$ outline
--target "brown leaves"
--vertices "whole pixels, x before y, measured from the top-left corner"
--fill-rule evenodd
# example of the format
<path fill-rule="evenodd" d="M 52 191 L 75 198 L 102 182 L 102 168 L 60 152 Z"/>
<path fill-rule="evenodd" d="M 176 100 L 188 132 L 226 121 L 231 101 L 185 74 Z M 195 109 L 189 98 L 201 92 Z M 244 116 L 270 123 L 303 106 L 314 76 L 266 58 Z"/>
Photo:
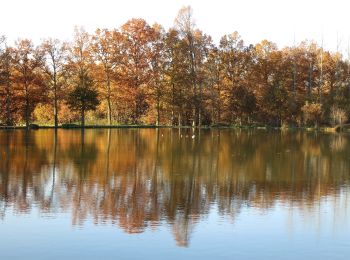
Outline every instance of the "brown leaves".
<path fill-rule="evenodd" d="M 75 28 L 73 42 L 63 43 L 53 39 L 46 39 L 38 49 L 27 39 L 17 41 L 15 48 L 1 46 L 0 57 L 0 101 L 7 111 L 0 113 L 0 120 L 10 122 L 13 116 L 20 119 L 29 118 L 37 103 L 50 103 L 55 107 L 56 115 L 61 103 L 67 99 L 67 93 L 78 84 L 82 75 L 89 75 L 102 103 L 95 115 L 96 118 L 106 117 L 109 123 L 156 123 L 163 124 L 208 125 L 218 123 L 233 124 L 244 115 L 251 123 L 281 125 L 281 122 L 302 125 L 304 114 L 303 106 L 307 103 L 320 103 L 322 112 L 320 118 L 323 124 L 331 124 L 331 108 L 335 106 L 344 111 L 347 119 L 350 112 L 350 65 L 340 54 L 326 51 L 314 42 L 305 41 L 295 46 L 278 49 L 275 43 L 265 40 L 255 45 L 246 45 L 238 32 L 222 36 L 218 47 L 213 43 L 211 37 L 197 28 L 195 24 L 191 7 L 184 7 L 179 11 L 174 27 L 165 32 L 160 24 L 149 25 L 144 19 L 131 19 L 117 29 L 98 29 L 91 35 L 82 28 Z M 250 97 L 242 103 L 241 97 Z M 252 104 L 251 109 L 242 104 Z"/>

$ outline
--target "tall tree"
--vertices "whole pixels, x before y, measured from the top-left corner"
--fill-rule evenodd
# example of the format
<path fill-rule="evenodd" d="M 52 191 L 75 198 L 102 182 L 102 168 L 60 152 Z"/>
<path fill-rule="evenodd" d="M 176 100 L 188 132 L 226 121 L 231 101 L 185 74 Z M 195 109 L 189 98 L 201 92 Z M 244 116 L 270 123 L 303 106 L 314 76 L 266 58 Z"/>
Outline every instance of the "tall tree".
<path fill-rule="evenodd" d="M 124 38 L 124 42 L 123 47 L 125 51 L 125 62 L 122 70 L 123 76 L 123 82 L 128 92 L 132 95 L 131 104 L 131 122 L 136 124 L 141 122 L 141 118 L 145 113 L 149 107 L 146 97 L 146 89 L 151 80 L 151 72 L 150 61 L 152 54 L 152 42 L 154 41 L 155 35 L 154 29 L 142 19 L 132 19 L 122 26 L 121 31 Z"/>
<path fill-rule="evenodd" d="M 244 59 L 244 43 L 237 31 L 231 34 L 223 36 L 220 41 L 220 62 L 223 68 L 222 71 L 222 84 L 224 88 L 224 103 L 226 107 L 228 115 L 227 113 L 226 117 L 228 117 L 230 122 L 234 123 L 236 114 L 237 115 L 241 112 L 236 110 L 239 108 L 233 103 L 237 103 L 236 97 L 240 97 L 238 93 L 242 90 L 241 88 L 245 85 L 244 78 L 246 74 L 247 69 L 248 61 Z"/>
<path fill-rule="evenodd" d="M 41 47 L 44 53 L 45 62 L 44 67 L 44 71 L 47 77 L 46 83 L 49 87 L 51 92 L 53 95 L 54 124 L 57 129 L 58 125 L 59 100 L 62 95 L 62 89 L 66 76 L 65 69 L 67 48 L 65 44 L 61 43 L 58 39 L 50 39 L 52 38 L 46 40 L 42 43 Z"/>
<path fill-rule="evenodd" d="M 185 118 L 186 112 L 186 103 L 188 103 L 190 97 L 188 89 L 191 89 L 190 74 L 188 60 L 188 55 L 185 51 L 185 46 L 187 45 L 184 40 L 180 39 L 180 34 L 178 30 L 171 28 L 167 33 L 164 39 L 164 53 L 165 57 L 164 72 L 164 76 L 166 80 L 168 97 L 167 99 L 167 103 L 170 104 L 170 121 L 172 125 L 176 124 L 180 126 L 183 124 L 187 124 L 188 122 L 187 118 Z"/>
<path fill-rule="evenodd" d="M 85 126 L 85 113 L 90 110 L 95 110 L 99 104 L 98 95 L 97 91 L 94 89 L 93 82 L 86 72 L 85 74 L 79 75 L 78 81 L 76 83 L 73 90 L 69 94 L 67 99 L 67 103 L 70 109 L 74 111 L 79 111 L 81 116 L 81 125 L 83 129 Z"/>
<path fill-rule="evenodd" d="M 160 25 L 156 24 L 151 28 L 154 30 L 154 35 L 153 40 L 151 43 L 150 69 L 151 79 L 149 89 L 148 87 L 151 98 L 151 103 L 154 104 L 156 112 L 156 118 L 155 122 L 157 126 L 160 125 L 161 119 L 161 109 L 162 103 L 165 103 L 164 98 L 166 91 L 164 87 L 165 80 L 164 77 L 165 62 L 164 43 L 164 29 Z"/>
<path fill-rule="evenodd" d="M 6 125 L 10 126 L 14 124 L 14 116 L 13 114 L 16 110 L 13 98 L 13 88 L 12 83 L 13 79 L 12 79 L 14 60 L 13 54 L 13 49 L 7 46 L 5 37 L 0 37 L 0 93 L 0 97 L 2 104 L 4 108 L 3 113 L 0 113 L 0 117 L 1 116 Z"/>
<path fill-rule="evenodd" d="M 208 58 L 205 67 L 205 77 L 208 90 L 205 107 L 206 107 L 210 116 L 210 124 L 221 124 L 223 105 L 222 106 L 223 99 L 222 76 L 223 67 L 220 61 L 220 51 L 216 46 L 210 50 L 208 54 Z"/>
<path fill-rule="evenodd" d="M 197 77 L 196 54 L 196 50 L 194 38 L 194 33 L 196 28 L 195 26 L 195 22 L 193 18 L 193 9 L 189 6 L 185 6 L 179 10 L 178 14 L 175 20 L 175 26 L 185 41 L 186 45 L 186 51 L 188 55 L 189 63 L 190 79 L 192 87 L 192 92 L 194 104 L 192 111 L 192 125 L 195 126 L 198 121 L 199 102 L 198 101 Z"/>
<path fill-rule="evenodd" d="M 80 110 L 81 114 L 82 126 L 84 126 L 85 122 L 85 111 L 86 111 L 84 103 L 86 94 L 88 98 L 93 97 L 90 91 L 94 87 L 94 83 L 91 75 L 92 67 L 91 42 L 91 36 L 82 28 L 75 28 L 74 36 L 74 40 L 70 45 L 68 49 L 68 60 L 65 68 L 68 74 L 69 94 L 67 98 L 67 103 L 69 107 L 76 111 Z M 74 106 L 72 97 L 79 97 L 81 95 L 77 102 L 76 107 Z"/>
<path fill-rule="evenodd" d="M 95 33 L 92 38 L 92 43 L 91 45 L 92 53 L 95 63 L 96 68 L 95 75 L 96 79 L 104 86 L 100 91 L 107 104 L 107 116 L 108 124 L 111 125 L 112 123 L 112 103 L 113 91 L 115 91 L 114 86 L 118 81 L 120 77 L 118 71 L 123 62 L 122 50 L 123 38 L 120 32 L 116 30 L 97 29 Z"/>
<path fill-rule="evenodd" d="M 35 107 L 38 103 L 42 101 L 45 93 L 43 86 L 43 81 L 42 76 L 40 72 L 40 68 L 43 62 L 43 54 L 38 48 L 34 48 L 33 44 L 29 39 L 24 39 L 16 42 L 14 52 L 15 65 L 14 76 L 14 80 L 16 91 L 18 96 L 22 102 L 21 108 L 26 127 L 28 128 L 30 123 L 32 113 Z"/>

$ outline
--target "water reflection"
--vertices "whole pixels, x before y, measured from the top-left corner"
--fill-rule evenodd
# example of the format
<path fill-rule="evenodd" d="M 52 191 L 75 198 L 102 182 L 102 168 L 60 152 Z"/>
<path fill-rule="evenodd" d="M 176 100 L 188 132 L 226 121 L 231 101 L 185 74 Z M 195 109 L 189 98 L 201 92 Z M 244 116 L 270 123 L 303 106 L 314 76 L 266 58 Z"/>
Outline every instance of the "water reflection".
<path fill-rule="evenodd" d="M 117 225 L 128 233 L 139 233 L 150 227 L 155 228 L 160 225 L 170 224 L 178 246 L 187 246 L 196 223 L 207 216 L 211 210 L 217 210 L 220 215 L 234 220 L 239 215 L 242 208 L 251 207 L 265 213 L 279 204 L 289 211 L 291 226 L 293 221 L 293 214 L 302 212 L 307 220 L 314 224 L 321 222 L 320 213 L 324 207 L 331 208 L 335 219 L 334 224 L 345 223 L 348 212 L 350 171 L 350 154 L 349 137 L 345 135 L 321 134 L 302 132 L 283 132 L 215 130 L 165 129 L 123 129 L 103 130 L 81 130 L 0 131 L 0 217 L 4 219 L 7 212 L 14 211 L 18 214 L 25 214 L 38 207 L 43 215 L 55 217 L 60 212 L 71 212 L 73 225 L 84 225 L 84 221 L 91 218 L 97 224 Z"/>

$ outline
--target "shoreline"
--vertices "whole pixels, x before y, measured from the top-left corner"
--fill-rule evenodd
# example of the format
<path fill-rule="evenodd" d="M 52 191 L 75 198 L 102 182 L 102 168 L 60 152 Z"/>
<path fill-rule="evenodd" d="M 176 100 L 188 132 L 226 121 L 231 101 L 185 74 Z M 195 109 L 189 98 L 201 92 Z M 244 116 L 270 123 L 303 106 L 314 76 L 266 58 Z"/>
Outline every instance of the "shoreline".
<path fill-rule="evenodd" d="M 64 129 L 68 130 L 75 129 L 157 129 L 161 128 L 182 129 L 243 129 L 266 130 L 278 130 L 283 131 L 302 130 L 306 131 L 329 132 L 333 132 L 337 133 L 342 132 L 350 132 L 350 126 L 348 125 L 343 126 L 327 127 L 318 127 L 320 128 L 312 127 L 284 127 L 262 126 L 251 126 L 247 125 L 241 126 L 234 125 L 230 126 L 194 126 L 181 126 L 159 125 L 160 126 L 152 125 L 87 125 L 83 128 L 79 125 L 72 125 L 64 126 L 66 125 L 61 125 L 57 127 L 53 126 L 37 125 L 32 125 L 28 128 L 25 126 L 0 126 L 0 130 L 27 130 L 50 129 Z"/>

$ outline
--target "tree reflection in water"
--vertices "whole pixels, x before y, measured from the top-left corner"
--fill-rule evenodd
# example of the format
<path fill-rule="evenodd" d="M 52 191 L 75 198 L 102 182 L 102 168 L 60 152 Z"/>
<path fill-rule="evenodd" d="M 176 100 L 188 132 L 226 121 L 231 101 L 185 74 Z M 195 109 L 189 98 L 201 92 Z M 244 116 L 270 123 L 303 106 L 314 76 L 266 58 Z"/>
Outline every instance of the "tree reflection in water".
<path fill-rule="evenodd" d="M 38 207 L 42 213 L 55 215 L 59 212 L 71 212 L 73 225 L 83 225 L 84 221 L 91 218 L 96 224 L 109 223 L 117 225 L 128 233 L 141 233 L 148 227 L 154 228 L 168 222 L 172 227 L 178 246 L 187 246 L 196 223 L 207 216 L 211 210 L 217 210 L 220 215 L 234 219 L 243 207 L 252 207 L 262 211 L 269 210 L 278 204 L 287 207 L 293 216 L 293 211 L 303 211 L 314 222 L 325 201 L 334 208 L 334 217 L 345 219 L 348 201 L 348 191 L 350 176 L 350 156 L 349 136 L 341 135 L 300 132 L 221 130 L 195 130 L 195 138 L 191 138 L 193 129 L 97 129 L 83 132 L 79 130 L 0 131 L 0 217 L 5 218 L 9 209 L 21 214 L 29 213 L 33 207 Z"/>

